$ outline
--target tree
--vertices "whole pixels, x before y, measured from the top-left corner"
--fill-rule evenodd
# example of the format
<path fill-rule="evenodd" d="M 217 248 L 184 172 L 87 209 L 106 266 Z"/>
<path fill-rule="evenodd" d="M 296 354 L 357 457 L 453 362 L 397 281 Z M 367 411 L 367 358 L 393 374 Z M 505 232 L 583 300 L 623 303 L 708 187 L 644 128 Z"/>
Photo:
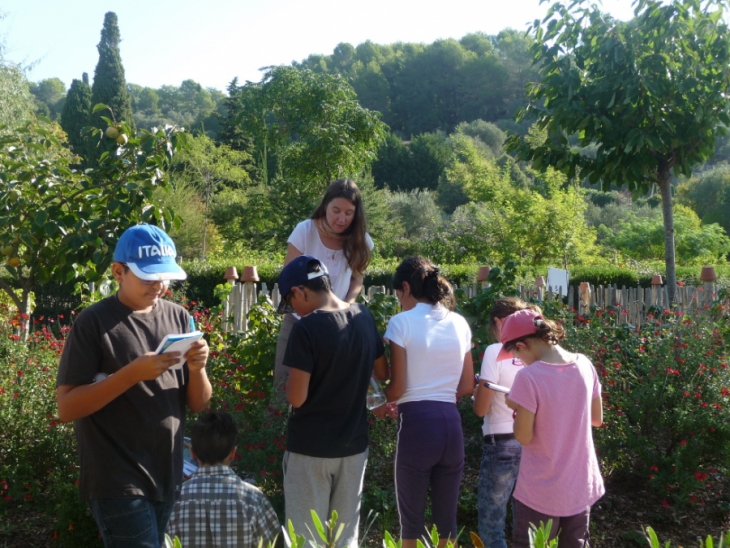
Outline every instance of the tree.
<path fill-rule="evenodd" d="M 358 173 L 375 159 L 378 147 L 385 137 L 385 127 L 378 114 L 360 106 L 353 88 L 341 77 L 317 73 L 310 70 L 284 66 L 269 68 L 259 84 L 246 83 L 240 95 L 242 102 L 237 122 L 254 136 L 256 151 L 253 156 L 262 168 L 266 168 L 268 149 L 278 155 L 282 178 L 294 180 L 302 184 L 312 183 L 321 191 L 328 182 L 342 176 L 351 176 Z"/>
<path fill-rule="evenodd" d="M 533 60 L 540 72 L 540 81 L 529 87 L 528 104 L 519 115 L 519 119 L 535 119 L 537 127 L 546 130 L 546 139 L 532 144 L 512 136 L 507 147 L 538 169 L 554 166 L 573 178 L 577 173 L 607 190 L 611 185 L 626 186 L 635 193 L 645 192 L 654 184 L 661 190 L 664 224 L 666 274 L 670 299 L 674 298 L 676 287 L 675 253 L 671 179 L 672 172 L 689 176 L 693 165 L 712 156 L 716 136 L 725 133 L 729 124 L 727 90 L 730 84 L 730 32 L 722 21 L 722 0 L 709 0 L 703 7 L 698 0 L 674 0 L 667 4 L 654 0 L 637 0 L 633 20 L 620 23 L 593 6 L 584 8 L 584 0 L 577 0 L 566 7 L 560 3 L 552 4 L 544 20 L 534 22 Z M 598 145 L 594 158 L 568 146 L 568 137 L 577 133 L 579 146 Z"/>
<path fill-rule="evenodd" d="M 25 76 L 19 67 L 3 59 L 0 51 L 0 134 L 5 133 L 3 126 L 12 128 L 28 119 L 34 108 L 33 98 L 29 91 Z"/>
<path fill-rule="evenodd" d="M 133 130 L 135 125 L 133 117 L 131 103 L 126 83 L 124 69 L 122 64 L 119 46 L 121 40 L 117 17 L 114 12 L 106 12 L 101 35 L 101 39 L 97 47 L 99 54 L 99 59 L 96 67 L 92 88 L 91 105 L 103 104 L 108 106 L 115 117 L 116 122 L 126 122 Z M 99 127 L 102 123 L 101 113 L 92 114 L 90 121 L 91 125 Z M 98 151 L 97 157 L 104 151 L 111 151 L 112 143 L 103 142 L 106 146 Z"/>
<path fill-rule="evenodd" d="M 4 184 L 0 188 L 0 224 L 4 229 L 0 235 L 0 249 L 5 259 L 4 267 L 14 286 L 22 290 L 22 296 L 18 297 L 7 282 L 0 278 L 0 288 L 6 290 L 26 319 L 29 312 L 30 295 L 34 287 L 51 281 L 65 283 L 81 277 L 90 282 L 100 279 L 112 261 L 114 246 L 120 233 L 135 222 L 142 221 L 167 227 L 174 221 L 179 222 L 171 210 L 157 207 L 151 198 L 154 189 L 167 184 L 165 172 L 172 154 L 184 141 L 184 135 L 163 129 L 153 134 L 145 131 L 135 134 L 127 124 L 120 127 L 130 139 L 125 147 L 116 147 L 115 154 L 103 154 L 96 167 L 81 174 L 69 168 L 74 156 L 63 144 L 64 134 L 59 126 L 39 120 L 33 120 L 3 139 L 0 151 L 0 173 Z"/>
<path fill-rule="evenodd" d="M 87 141 L 85 137 L 82 133 L 83 128 L 89 126 L 89 115 L 91 108 L 91 89 L 86 81 L 74 79 L 68 92 L 61 114 L 60 122 L 62 127 L 67 134 L 68 138 L 68 144 L 75 154 L 86 155 L 85 145 Z"/>
<path fill-rule="evenodd" d="M 53 119 L 57 119 L 64 105 L 66 94 L 66 88 L 64 83 L 57 77 L 42 80 L 36 84 L 32 82 L 29 87 L 31 92 L 39 103 L 46 106 L 49 114 Z"/>
<path fill-rule="evenodd" d="M 680 184 L 677 190 L 677 198 L 679 202 L 692 207 L 704 224 L 717 223 L 724 228 L 726 233 L 730 235 L 730 167 L 722 165 L 704 172 L 684 184 Z"/>

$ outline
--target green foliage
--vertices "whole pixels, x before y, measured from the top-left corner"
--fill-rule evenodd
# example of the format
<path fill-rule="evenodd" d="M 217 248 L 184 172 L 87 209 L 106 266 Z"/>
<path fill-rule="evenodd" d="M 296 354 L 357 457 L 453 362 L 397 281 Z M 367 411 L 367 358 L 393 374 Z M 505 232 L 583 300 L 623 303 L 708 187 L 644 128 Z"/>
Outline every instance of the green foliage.
<path fill-rule="evenodd" d="M 725 257 L 730 251 L 730 239 L 722 228 L 716 223 L 702 224 L 696 213 L 686 206 L 674 205 L 674 216 L 676 235 L 676 256 L 679 264 L 688 265 L 719 264 L 725 262 Z M 614 235 L 611 230 L 604 231 L 603 245 L 620 251 L 622 255 L 635 260 L 660 260 L 664 254 L 664 230 L 660 211 L 651 210 L 652 216 L 635 218 L 620 223 Z"/>
<path fill-rule="evenodd" d="M 589 317 L 576 316 L 572 324 L 568 319 L 568 346 L 589 356 L 597 369 L 603 386 L 604 426 L 596 434 L 603 470 L 617 470 L 649 485 L 660 496 L 666 497 L 665 503 L 685 506 L 700 502 L 707 496 L 717 470 L 724 468 L 730 455 L 730 407 L 726 404 L 730 393 L 727 335 L 730 330 L 727 302 L 722 302 L 701 316 L 690 318 L 680 312 L 656 311 L 657 315 L 639 328 L 617 322 L 618 311 L 611 308 L 596 311 Z"/>
<path fill-rule="evenodd" d="M 717 223 L 725 230 L 726 234 L 730 234 L 730 168 L 725 165 L 704 172 L 679 185 L 677 189 L 677 201 L 692 208 L 701 219 L 703 224 Z"/>
<path fill-rule="evenodd" d="M 723 2 L 712 0 L 705 4 L 697 2 L 640 0 L 636 3 L 634 20 L 620 22 L 579 0 L 566 7 L 558 1 L 551 6 L 545 18 L 532 25 L 536 41 L 532 49 L 533 59 L 540 72 L 540 82 L 529 87 L 529 105 L 518 114 L 518 119 L 534 119 L 542 138 L 524 141 L 516 136 L 509 139 L 507 150 L 517 152 L 519 160 L 530 160 L 536 169 L 554 166 L 572 178 L 578 173 L 607 191 L 611 185 L 626 186 L 634 193 L 645 192 L 655 183 L 662 193 L 665 240 L 665 258 L 670 300 L 674 297 L 676 282 L 673 220 L 670 171 L 689 177 L 693 165 L 701 163 L 713 154 L 716 136 L 727 134 L 729 119 L 726 91 L 730 82 L 730 31 L 722 19 Z M 578 135 L 578 147 L 596 146 L 594 154 L 582 154 L 568 145 L 568 136 Z"/>
<path fill-rule="evenodd" d="M 65 283 L 83 276 L 90 282 L 99 279 L 111 263 L 113 251 L 118 235 L 132 224 L 140 220 L 166 226 L 174 219 L 173 212 L 156 207 L 151 201 L 153 189 L 167 184 L 165 171 L 173 153 L 185 139 L 171 129 L 134 134 L 128 126 L 120 126 L 130 140 L 125 147 L 118 147 L 114 154 L 103 154 L 97 167 L 80 174 L 69 168 L 74 158 L 63 145 L 61 128 L 42 120 L 35 120 L 0 140 L 0 174 L 3 184 L 0 194 L 0 224 L 7 229 L 0 237 L 0 246 L 7 251 L 8 262 L 4 266 L 15 286 L 23 290 L 23 299 L 15 301 L 19 311 L 27 313 L 27 299 L 37 284 L 42 285 L 51 281 Z M 104 138 L 98 129 L 93 135 Z"/>
<path fill-rule="evenodd" d="M 57 120 L 63 109 L 66 98 L 66 88 L 64 83 L 58 78 L 53 77 L 43 80 L 37 83 L 30 83 L 29 88 L 36 100 L 42 108 L 40 113 L 47 113 L 52 119 Z"/>
<path fill-rule="evenodd" d="M 86 154 L 86 140 L 82 132 L 83 129 L 89 125 L 89 114 L 91 110 L 91 89 L 88 84 L 81 80 L 74 79 L 67 94 L 60 117 L 60 123 L 68 137 L 68 145 L 75 154 L 82 155 Z"/>
<path fill-rule="evenodd" d="M 488 286 L 480 288 L 475 297 L 469 299 L 463 290 L 456 290 L 457 304 L 456 311 L 466 318 L 471 328 L 473 345 L 472 352 L 475 363 L 480 363 L 484 350 L 492 342 L 493 334 L 489 322 L 489 315 L 494 302 L 498 299 L 504 297 L 519 296 L 519 292 L 516 288 L 516 266 L 514 262 L 507 262 L 503 269 L 499 267 L 492 267 L 487 279 Z"/>
<path fill-rule="evenodd" d="M 330 181 L 343 176 L 351 176 L 358 173 L 375 159 L 375 152 L 385 137 L 385 127 L 378 114 L 360 106 L 354 90 L 343 78 L 285 66 L 269 68 L 259 84 L 247 83 L 240 91 L 241 103 L 237 121 L 254 139 L 256 150 L 253 156 L 263 170 L 268 170 L 267 159 L 269 151 L 278 157 L 280 172 L 284 179 L 293 179 L 302 184 L 314 185 L 318 192 Z"/>
<path fill-rule="evenodd" d="M 29 118 L 34 108 L 33 98 L 29 91 L 28 85 L 23 71 L 17 66 L 5 60 L 0 50 L 0 135 L 8 132 L 8 127 L 13 128 Z"/>
<path fill-rule="evenodd" d="M 645 531 L 644 531 L 647 542 L 648 541 L 650 548 L 663 548 L 656 533 L 652 527 L 646 527 Z M 721 534 L 718 540 L 717 548 L 727 548 L 730 544 L 730 531 L 725 535 Z M 712 537 L 709 534 L 703 543 L 700 539 L 700 548 L 714 548 L 715 544 Z M 671 542 L 667 541 L 663 546 L 666 548 L 671 548 Z"/>
<path fill-rule="evenodd" d="M 95 71 L 91 99 L 91 105 L 104 104 L 108 106 L 118 122 L 124 122 L 133 130 L 135 126 L 130 99 L 126 84 L 124 69 L 122 64 L 119 46 L 121 40 L 117 16 L 114 12 L 106 12 L 100 41 L 97 47 L 99 54 L 99 58 Z M 88 149 L 92 157 L 88 159 L 89 163 L 93 163 L 104 151 L 109 152 L 115 148 L 115 144 L 103 141 L 101 149 L 93 153 L 93 148 Z M 91 110 L 90 126 L 100 127 L 103 121 L 99 111 Z"/>

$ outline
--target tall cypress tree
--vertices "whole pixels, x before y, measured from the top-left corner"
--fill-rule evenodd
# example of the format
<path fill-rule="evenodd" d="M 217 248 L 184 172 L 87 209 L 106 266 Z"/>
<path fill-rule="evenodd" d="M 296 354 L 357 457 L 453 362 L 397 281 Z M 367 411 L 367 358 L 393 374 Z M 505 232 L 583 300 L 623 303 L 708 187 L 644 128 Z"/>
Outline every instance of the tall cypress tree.
<path fill-rule="evenodd" d="M 99 54 L 99 60 L 96 66 L 93 85 L 91 89 L 91 106 L 102 103 L 111 107 L 114 117 L 117 122 L 123 121 L 134 127 L 131 103 L 127 88 L 119 47 L 121 39 L 118 24 L 117 15 L 113 12 L 106 12 L 100 42 L 97 47 Z M 109 116 L 109 112 L 99 112 L 91 117 L 91 123 L 97 127 L 102 127 L 101 115 Z"/>
<path fill-rule="evenodd" d="M 85 72 L 85 81 L 74 79 L 67 94 L 66 100 L 61 115 L 61 126 L 67 134 L 70 147 L 75 153 L 82 156 L 86 155 L 85 145 L 86 141 L 82 134 L 82 129 L 89 124 L 89 114 L 91 107 L 91 101 L 92 91 L 88 84 L 88 78 Z"/>

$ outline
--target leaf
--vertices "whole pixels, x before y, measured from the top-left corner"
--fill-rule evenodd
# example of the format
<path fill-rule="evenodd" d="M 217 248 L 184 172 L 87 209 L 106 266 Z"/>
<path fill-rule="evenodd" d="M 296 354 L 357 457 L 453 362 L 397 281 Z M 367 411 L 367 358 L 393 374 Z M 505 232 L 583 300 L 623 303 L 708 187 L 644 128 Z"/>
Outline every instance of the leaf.
<path fill-rule="evenodd" d="M 99 103 L 94 106 L 92 110 L 92 114 L 94 114 L 101 110 L 106 109 L 111 110 L 111 109 L 108 105 L 100 103 Z"/>
<path fill-rule="evenodd" d="M 327 536 L 323 525 L 320 519 L 315 510 L 311 510 L 311 515 L 316 531 L 322 540 L 327 544 Z"/>

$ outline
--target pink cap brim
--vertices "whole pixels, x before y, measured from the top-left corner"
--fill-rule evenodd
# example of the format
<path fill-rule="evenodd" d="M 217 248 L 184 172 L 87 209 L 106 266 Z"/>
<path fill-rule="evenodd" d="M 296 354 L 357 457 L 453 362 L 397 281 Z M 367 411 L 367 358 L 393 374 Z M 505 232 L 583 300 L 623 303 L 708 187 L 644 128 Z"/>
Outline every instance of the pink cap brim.
<path fill-rule="evenodd" d="M 497 356 L 496 361 L 510 360 L 514 358 L 514 357 L 513 353 L 505 350 L 503 346 L 500 350 Z"/>

